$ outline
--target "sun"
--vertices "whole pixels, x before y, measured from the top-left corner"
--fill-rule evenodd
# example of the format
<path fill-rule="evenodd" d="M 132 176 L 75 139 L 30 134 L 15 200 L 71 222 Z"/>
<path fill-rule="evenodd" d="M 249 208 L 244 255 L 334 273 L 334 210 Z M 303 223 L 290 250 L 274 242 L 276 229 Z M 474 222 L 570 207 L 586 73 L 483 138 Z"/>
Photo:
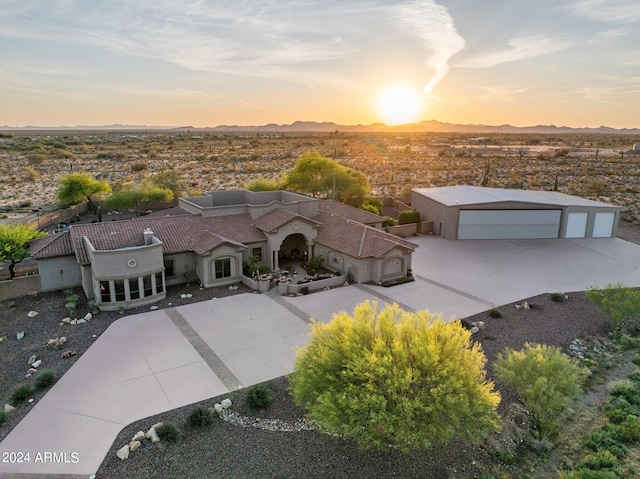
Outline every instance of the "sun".
<path fill-rule="evenodd" d="M 379 116 L 387 125 L 400 125 L 417 121 L 423 109 L 423 96 L 419 90 L 405 85 L 394 85 L 381 90 L 378 96 L 376 105 Z"/>

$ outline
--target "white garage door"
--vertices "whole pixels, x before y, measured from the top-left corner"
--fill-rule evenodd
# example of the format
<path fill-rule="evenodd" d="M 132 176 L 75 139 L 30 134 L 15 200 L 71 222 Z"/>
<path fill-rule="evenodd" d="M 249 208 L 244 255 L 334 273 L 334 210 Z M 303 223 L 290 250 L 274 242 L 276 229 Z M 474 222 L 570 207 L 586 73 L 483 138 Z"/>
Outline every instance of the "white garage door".
<path fill-rule="evenodd" d="M 459 220 L 458 239 L 514 239 L 537 238 L 558 238 L 561 214 L 561 210 L 461 210 Z"/>
<path fill-rule="evenodd" d="M 593 237 L 612 237 L 613 228 L 615 216 L 615 213 L 611 212 L 604 213 L 596 213 L 595 218 L 593 230 Z"/>
<path fill-rule="evenodd" d="M 588 217 L 588 213 L 569 213 L 567 220 L 565 238 L 584 238 L 586 235 L 586 230 Z"/>

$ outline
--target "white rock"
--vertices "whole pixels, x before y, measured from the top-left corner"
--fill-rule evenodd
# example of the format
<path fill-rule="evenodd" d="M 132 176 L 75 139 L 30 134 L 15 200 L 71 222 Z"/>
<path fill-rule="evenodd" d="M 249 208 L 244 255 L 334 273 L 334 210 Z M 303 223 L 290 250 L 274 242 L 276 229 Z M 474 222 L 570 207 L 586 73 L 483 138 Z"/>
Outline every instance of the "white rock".
<path fill-rule="evenodd" d="M 72 320 L 71 319 L 70 317 L 66 317 L 62 319 L 61 322 L 65 324 L 70 324 Z"/>
<path fill-rule="evenodd" d="M 231 407 L 232 403 L 230 399 L 226 398 L 221 401 L 221 406 L 225 409 L 227 409 Z"/>
<path fill-rule="evenodd" d="M 60 343 L 58 338 L 53 339 L 53 338 L 48 340 L 47 345 L 48 346 L 56 344 Z"/>
<path fill-rule="evenodd" d="M 78 321 L 77 319 L 74 319 L 70 320 L 69 324 L 76 325 Z"/>
<path fill-rule="evenodd" d="M 186 293 L 185 295 L 184 293 L 180 295 L 181 299 L 186 299 Z"/>
<path fill-rule="evenodd" d="M 514 308 L 518 310 L 521 309 L 521 305 L 517 304 L 513 305 L 516 307 Z"/>
<path fill-rule="evenodd" d="M 38 372 L 37 369 L 31 368 L 27 371 L 27 374 L 28 376 L 34 374 L 36 374 Z"/>
<path fill-rule="evenodd" d="M 37 360 L 32 363 L 33 368 L 37 368 L 42 364 L 42 360 Z"/>
<path fill-rule="evenodd" d="M 187 294 L 185 295 L 187 299 L 189 299 L 193 297 L 193 295 L 189 293 L 190 294 Z"/>
<path fill-rule="evenodd" d="M 476 326 L 475 326 L 470 329 L 470 330 L 472 334 L 474 334 L 478 333 L 480 329 Z"/>
<path fill-rule="evenodd" d="M 120 459 L 122 460 L 126 460 L 129 456 L 130 449 L 128 444 L 121 448 L 116 452 L 116 456 Z"/>
<path fill-rule="evenodd" d="M 27 315 L 29 318 L 33 318 L 38 315 L 38 312 L 34 311 L 29 311 L 27 314 Z"/>
<path fill-rule="evenodd" d="M 480 329 L 484 329 L 486 326 L 485 322 L 483 321 L 477 321 L 475 325 Z"/>
<path fill-rule="evenodd" d="M 95 474 L 93 474 L 89 476 L 89 479 L 96 479 L 96 478 Z"/>
<path fill-rule="evenodd" d="M 160 439 L 154 427 L 151 427 L 148 431 L 145 436 L 146 438 L 151 440 L 154 444 L 160 441 Z"/>
<path fill-rule="evenodd" d="M 15 409 L 16 408 L 9 404 L 5 404 L 4 407 L 4 412 L 5 414 L 9 414 L 15 410 Z"/>
<path fill-rule="evenodd" d="M 67 342 L 67 340 L 65 336 L 61 336 L 63 337 L 58 338 L 58 343 L 61 347 L 63 345 Z"/>
<path fill-rule="evenodd" d="M 143 440 L 145 438 L 145 434 L 143 431 L 138 431 L 133 437 L 131 442 Z"/>
<path fill-rule="evenodd" d="M 526 301 L 524 301 L 523 305 L 523 309 L 528 310 L 530 309 L 529 303 Z"/>
<path fill-rule="evenodd" d="M 157 430 L 160 427 L 164 425 L 164 422 L 159 422 L 155 424 L 152 427 Z"/>
<path fill-rule="evenodd" d="M 28 363 L 30 365 L 34 363 L 37 359 L 36 355 L 35 354 L 33 355 L 29 358 Z"/>
<path fill-rule="evenodd" d="M 217 403 L 215 403 L 213 407 L 214 407 L 214 409 L 218 414 L 222 413 L 222 412 L 224 409 L 221 404 Z"/>
<path fill-rule="evenodd" d="M 82 318 L 83 319 L 78 319 L 76 320 L 76 324 L 83 324 L 87 322 L 86 320 Z"/>
<path fill-rule="evenodd" d="M 19 340 L 23 339 L 25 335 L 24 331 L 20 331 L 22 332 L 18 332 L 16 335 L 17 340 Z"/>
<path fill-rule="evenodd" d="M 91 320 L 93 316 L 90 312 L 86 314 L 83 319 L 87 321 Z"/>
<path fill-rule="evenodd" d="M 150 309 L 151 310 L 153 311 L 154 310 L 160 309 L 158 308 L 160 307 L 153 305 L 155 306 L 151 306 Z"/>
<path fill-rule="evenodd" d="M 134 451 L 138 449 L 140 447 L 141 443 L 140 441 L 136 440 L 129 443 L 129 447 L 130 451 Z"/>
<path fill-rule="evenodd" d="M 27 402 L 29 403 L 33 403 L 34 399 L 33 398 L 29 398 Z"/>

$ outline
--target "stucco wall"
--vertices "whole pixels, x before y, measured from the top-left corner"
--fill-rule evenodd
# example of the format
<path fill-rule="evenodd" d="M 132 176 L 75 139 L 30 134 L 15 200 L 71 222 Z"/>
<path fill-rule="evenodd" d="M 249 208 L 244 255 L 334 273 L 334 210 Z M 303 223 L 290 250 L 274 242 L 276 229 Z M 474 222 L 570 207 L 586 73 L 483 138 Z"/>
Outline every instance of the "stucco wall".
<path fill-rule="evenodd" d="M 75 255 L 67 256 L 38 259 L 38 267 L 42 287 L 42 291 L 53 291 L 76 287 L 82 285 L 82 280 L 81 269 L 76 260 Z"/>
<path fill-rule="evenodd" d="M 4 301 L 10 299 L 30 294 L 37 293 L 41 291 L 40 277 L 37 275 L 29 275 L 31 276 L 17 277 L 11 280 L 0 281 L 0 301 Z"/>
<path fill-rule="evenodd" d="M 211 255 L 203 256 L 197 258 L 198 268 L 198 275 L 204 287 L 210 287 L 236 283 L 241 280 L 242 270 L 242 264 L 243 258 L 242 251 L 239 251 L 234 247 L 227 245 L 223 245 L 213 251 Z M 230 267 L 230 277 L 216 279 L 214 273 L 215 261 L 224 258 L 231 258 Z"/>

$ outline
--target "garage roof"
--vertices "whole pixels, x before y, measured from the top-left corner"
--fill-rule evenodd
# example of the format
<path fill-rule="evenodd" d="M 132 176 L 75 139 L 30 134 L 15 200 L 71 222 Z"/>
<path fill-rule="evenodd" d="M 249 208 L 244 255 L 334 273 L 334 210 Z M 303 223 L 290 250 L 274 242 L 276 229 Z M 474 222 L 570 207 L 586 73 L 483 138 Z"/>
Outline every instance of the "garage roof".
<path fill-rule="evenodd" d="M 466 185 L 457 185 L 444 187 L 424 188 L 419 188 L 412 190 L 415 192 L 447 206 L 483 204 L 502 202 L 507 201 L 560 206 L 576 206 L 599 207 L 617 208 L 612 205 L 552 191 L 540 191 L 491 188 Z"/>

